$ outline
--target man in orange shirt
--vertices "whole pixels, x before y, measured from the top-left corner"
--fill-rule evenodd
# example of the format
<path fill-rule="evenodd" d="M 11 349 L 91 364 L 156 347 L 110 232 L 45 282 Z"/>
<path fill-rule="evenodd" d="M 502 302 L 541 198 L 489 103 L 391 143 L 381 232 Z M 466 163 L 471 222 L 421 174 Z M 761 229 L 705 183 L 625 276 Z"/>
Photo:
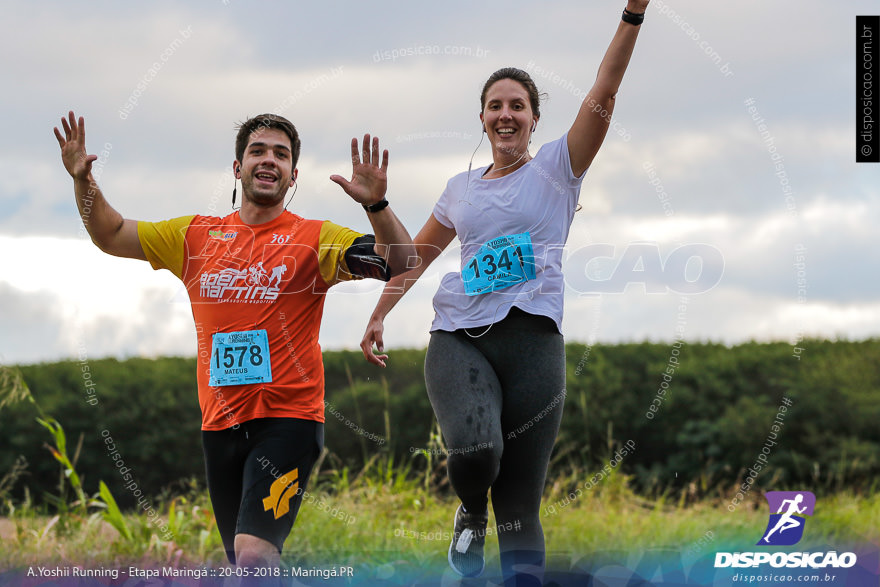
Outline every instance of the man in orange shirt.
<path fill-rule="evenodd" d="M 291 530 L 311 468 L 323 446 L 324 375 L 318 336 L 326 290 L 339 281 L 368 277 L 386 280 L 405 271 L 415 251 L 409 234 L 390 209 L 386 199 L 388 152 L 379 153 L 378 138 L 364 137 L 361 157 L 356 139 L 352 139 L 352 180 L 331 176 L 366 211 L 375 235 L 365 235 L 327 221 L 309 220 L 287 211 L 284 201 L 288 189 L 295 185 L 300 144 L 295 126 L 280 116 L 263 114 L 240 124 L 235 147 L 234 174 L 242 183 L 242 208 L 223 218 L 192 215 L 154 223 L 125 219 L 107 203 L 90 172 L 97 155 L 87 155 L 83 117 L 76 119 L 72 110 L 55 131 L 65 167 L 73 179 L 78 210 L 95 245 L 108 254 L 149 261 L 155 269 L 168 269 L 183 281 L 189 294 L 198 338 L 198 385 L 208 486 L 228 560 L 244 568 L 278 567 L 282 545 Z"/>

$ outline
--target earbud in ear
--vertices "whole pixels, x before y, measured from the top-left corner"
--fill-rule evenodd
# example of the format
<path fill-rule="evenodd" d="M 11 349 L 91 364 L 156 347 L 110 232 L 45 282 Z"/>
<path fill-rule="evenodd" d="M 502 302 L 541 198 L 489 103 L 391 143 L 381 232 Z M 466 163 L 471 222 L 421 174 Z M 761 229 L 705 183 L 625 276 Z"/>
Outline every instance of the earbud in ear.
<path fill-rule="evenodd" d="M 533 123 L 533 126 L 531 130 L 532 133 L 535 132 L 537 124 L 537 122 Z"/>
<path fill-rule="evenodd" d="M 482 132 L 485 133 L 486 133 L 486 128 L 484 123 L 482 126 Z"/>

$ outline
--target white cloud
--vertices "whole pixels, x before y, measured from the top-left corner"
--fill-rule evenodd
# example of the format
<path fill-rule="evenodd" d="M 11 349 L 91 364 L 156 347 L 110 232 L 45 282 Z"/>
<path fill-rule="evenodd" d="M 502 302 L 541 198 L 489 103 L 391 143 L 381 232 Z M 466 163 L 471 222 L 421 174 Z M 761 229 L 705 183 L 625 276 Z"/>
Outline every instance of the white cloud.
<path fill-rule="evenodd" d="M 4 315 L 14 332 L 33 320 L 28 332 L 2 342 L 28 360 L 74 352 L 83 339 L 95 355 L 190 351 L 193 342 L 188 304 L 174 300 L 181 287 L 168 272 L 153 272 L 146 264 L 106 257 L 81 237 L 69 176 L 63 170 L 51 128 L 70 107 L 86 117 L 90 152 L 113 145 L 100 182 L 111 203 L 127 217 L 156 220 L 185 214 L 229 212 L 235 121 L 282 106 L 303 135 L 300 183 L 291 210 L 366 230 L 365 215 L 326 177 L 349 172 L 349 139 L 369 130 L 391 151 L 389 200 L 413 234 L 422 226 L 450 176 L 465 169 L 480 139 L 477 96 L 486 77 L 500 66 L 534 64 L 588 89 L 619 17 L 619 8 L 561 2 L 537 11 L 533 3 L 426 6 L 400 2 L 347 7 L 349 18 L 340 21 L 332 4 L 275 9 L 270 19 L 243 1 L 186 8 L 171 4 L 129 6 L 100 1 L 89 12 L 59 1 L 41 5 L 6 2 L 7 27 L 0 49 L 16 58 L 0 62 L 0 76 L 11 90 L 0 96 L 7 117 L 0 147 L 5 166 L 0 182 L 0 246 L 16 253 L 0 260 L 1 293 L 17 311 Z M 726 265 L 722 283 L 689 306 L 688 336 L 733 342 L 753 338 L 787 338 L 798 332 L 857 337 L 877 334 L 877 254 L 872 235 L 880 214 L 874 167 L 854 164 L 851 91 L 853 15 L 869 13 L 875 5 L 865 0 L 839 6 L 813 0 L 770 4 L 753 0 L 727 5 L 681 0 L 668 5 L 692 26 L 692 34 L 658 10 L 650 10 L 619 97 L 614 118 L 632 135 L 627 141 L 611 132 L 589 172 L 568 248 L 599 242 L 613 243 L 620 254 L 629 242 L 656 241 L 664 257 L 680 242 L 707 242 L 721 250 Z M 637 285 L 623 294 L 603 297 L 599 326 L 594 325 L 595 300 L 568 294 L 565 329 L 572 341 L 593 335 L 607 341 L 669 338 L 675 295 L 645 295 Z M 322 343 L 355 348 L 378 292 L 374 283 L 339 287 L 328 296 Z M 423 346 L 431 316 L 432 280 L 458 263 L 452 251 L 388 318 L 388 346 Z M 576 116 L 578 97 L 548 76 L 536 76 L 539 88 L 549 93 L 533 148 L 564 133 Z M 770 154 L 743 102 L 752 96 L 781 154 L 795 198 L 797 216 L 790 215 Z M 193 33 L 166 60 L 125 120 L 117 112 L 161 53 L 191 24 Z M 423 55 L 376 61 L 375 52 L 437 45 L 488 49 L 481 57 Z M 794 246 L 804 244 L 808 301 L 798 304 Z M 643 167 L 651 161 L 674 213 L 667 217 L 657 189 Z M 705 53 L 709 45 L 735 74 L 726 77 Z M 476 168 L 489 160 L 485 143 L 472 159 Z M 531 22 L 528 40 L 508 35 Z"/>

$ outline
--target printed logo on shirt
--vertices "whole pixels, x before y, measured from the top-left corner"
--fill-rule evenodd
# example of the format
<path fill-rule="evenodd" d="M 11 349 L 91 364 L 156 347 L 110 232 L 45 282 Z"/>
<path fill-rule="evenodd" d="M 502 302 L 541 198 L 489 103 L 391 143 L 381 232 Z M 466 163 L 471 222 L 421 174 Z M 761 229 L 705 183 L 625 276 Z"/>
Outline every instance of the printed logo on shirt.
<path fill-rule="evenodd" d="M 210 239 L 214 239 L 224 241 L 232 241 L 237 236 L 238 232 L 224 232 L 221 230 L 209 230 L 208 233 Z"/>
<path fill-rule="evenodd" d="M 298 469 L 297 467 L 275 480 L 270 487 L 269 496 L 263 499 L 264 511 L 272 511 L 275 519 L 278 519 L 289 512 L 289 502 L 292 497 L 295 496 L 298 488 Z"/>
<path fill-rule="evenodd" d="M 288 269 L 287 265 L 282 263 L 269 270 L 265 269 L 261 261 L 244 269 L 226 268 L 214 273 L 204 272 L 200 277 L 200 296 L 206 299 L 220 301 L 245 302 L 267 302 L 276 300 L 280 290 L 279 286 L 284 275 Z"/>

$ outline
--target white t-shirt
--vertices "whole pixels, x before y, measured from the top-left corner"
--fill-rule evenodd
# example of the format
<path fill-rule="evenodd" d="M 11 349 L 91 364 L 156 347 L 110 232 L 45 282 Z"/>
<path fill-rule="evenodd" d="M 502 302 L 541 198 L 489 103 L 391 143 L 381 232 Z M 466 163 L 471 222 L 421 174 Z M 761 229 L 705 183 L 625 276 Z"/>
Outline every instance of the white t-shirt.
<path fill-rule="evenodd" d="M 430 330 L 452 330 L 488 325 L 502 320 L 513 305 L 532 314 L 548 316 L 553 319 L 561 332 L 564 282 L 561 267 L 564 248 L 577 204 L 583 177 L 574 177 L 571 167 L 566 134 L 559 139 L 542 146 L 533 159 L 512 173 L 498 179 L 482 179 L 489 166 L 459 174 L 450 179 L 432 214 L 445 227 L 454 228 L 461 243 L 461 268 L 465 267 L 484 244 L 499 237 L 529 232 L 533 246 L 535 265 L 535 278 L 499 290 L 472 296 L 466 294 L 460 271 L 445 275 L 433 300 L 436 315 Z"/>

